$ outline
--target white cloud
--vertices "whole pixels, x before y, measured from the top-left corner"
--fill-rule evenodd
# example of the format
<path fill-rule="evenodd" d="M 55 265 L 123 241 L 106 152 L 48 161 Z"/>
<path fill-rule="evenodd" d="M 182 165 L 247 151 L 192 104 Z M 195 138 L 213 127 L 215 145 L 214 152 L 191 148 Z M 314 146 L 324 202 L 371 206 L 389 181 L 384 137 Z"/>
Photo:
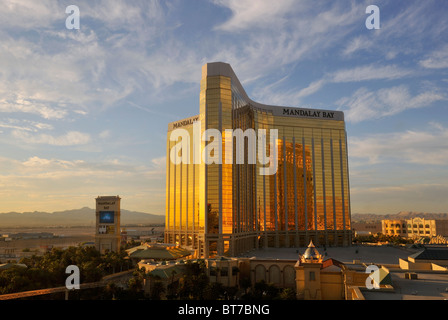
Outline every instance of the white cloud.
<path fill-rule="evenodd" d="M 9 113 L 26 113 L 35 114 L 40 116 L 45 119 L 61 119 L 67 115 L 68 111 L 60 108 L 51 107 L 44 103 L 34 100 L 17 97 L 10 99 L 0 99 L 0 112 Z"/>
<path fill-rule="evenodd" d="M 361 36 L 358 36 L 349 41 L 348 42 L 343 50 L 343 55 L 348 56 L 352 55 L 352 54 L 361 50 L 365 50 L 369 48 L 374 45 L 373 41 L 368 39 Z"/>
<path fill-rule="evenodd" d="M 146 166 L 136 163 L 112 160 L 100 161 L 89 161 L 78 159 L 62 159 L 47 157 L 40 157 L 34 155 L 25 160 L 17 160 L 4 157 L 0 157 L 0 195 L 4 197 L 0 207 L 0 212 L 15 211 L 27 211 L 42 210 L 53 211 L 81 207 L 81 203 L 94 204 L 94 197 L 103 194 L 119 194 L 123 197 L 126 208 L 137 208 L 142 211 L 152 210 L 149 212 L 163 213 L 164 203 L 163 197 L 164 193 L 164 170 L 156 170 L 150 165 Z M 151 181 L 158 181 L 155 186 L 151 185 Z"/>
<path fill-rule="evenodd" d="M 420 61 L 420 65 L 421 65 L 426 68 L 433 69 L 439 69 L 448 68 L 448 45 L 446 45 L 441 48 L 440 49 L 433 52 L 425 57 L 425 59 Z"/>
<path fill-rule="evenodd" d="M 100 131 L 99 137 L 103 139 L 109 138 L 111 134 L 110 130 L 105 130 L 101 132 Z"/>
<path fill-rule="evenodd" d="M 62 19 L 60 24 L 64 25 L 65 21 L 65 8 L 56 1 L 7 0 L 1 2 L 0 19 L 0 24 L 2 28 L 21 29 L 27 29 L 48 28 L 52 23 L 58 19 Z"/>
<path fill-rule="evenodd" d="M 426 107 L 437 101 L 442 101 L 447 99 L 446 95 L 435 90 L 431 91 L 426 91 L 422 93 L 412 96 L 407 86 L 402 85 L 375 91 L 370 91 L 365 88 L 358 89 L 352 96 L 339 99 L 336 103 L 345 113 L 346 120 L 354 123 L 370 119 L 376 119 L 397 114 L 405 110 Z"/>
<path fill-rule="evenodd" d="M 358 56 L 370 54 L 374 57 L 384 58 L 388 60 L 397 58 L 404 59 L 417 56 L 428 49 L 428 43 L 434 42 L 439 43 L 441 39 L 445 39 L 445 35 L 448 29 L 448 24 L 446 19 L 444 10 L 440 10 L 436 1 L 413 1 L 405 5 L 398 5 L 394 2 L 383 3 L 378 5 L 380 9 L 381 29 L 355 36 L 344 44 L 341 51 L 343 57 L 352 59 L 357 54 Z M 361 24 L 366 20 L 361 20 Z"/>
<path fill-rule="evenodd" d="M 150 61 L 156 63 L 148 67 L 148 73 L 154 76 L 156 86 L 163 86 L 179 80 L 182 76 L 191 75 L 188 71 L 177 76 L 174 80 L 168 77 L 163 69 L 170 52 L 169 47 L 156 61 L 145 47 L 158 43 L 154 40 L 162 36 L 165 22 L 161 1 L 135 1 L 131 3 L 121 0 L 97 1 L 93 3 L 86 1 L 78 2 L 81 18 L 81 30 L 66 30 L 65 25 L 65 6 L 61 4 L 35 1 L 17 1 L 9 0 L 1 6 L 0 16 L 0 26 L 14 29 L 15 33 L 0 32 L 0 112 L 19 112 L 36 114 L 46 119 L 58 119 L 67 118 L 71 112 L 87 114 L 94 108 L 107 108 L 128 95 L 141 86 L 147 90 L 145 75 L 141 73 L 141 67 Z M 178 55 L 176 66 L 182 66 L 184 55 Z M 33 37 L 27 33 L 16 36 L 16 32 L 22 31 L 33 30 Z M 174 68 L 170 74 L 178 74 L 179 69 Z"/>
<path fill-rule="evenodd" d="M 228 20 L 215 28 L 219 30 L 230 31 L 242 31 L 256 27 L 257 28 L 271 28 L 275 25 L 280 24 L 285 21 L 284 16 L 288 13 L 294 10 L 295 11 L 303 5 L 294 0 L 273 1 L 269 0 L 259 0 L 255 1 L 247 0 L 214 0 L 214 3 L 220 6 L 228 8 L 232 11 L 232 15 L 229 20 Z"/>
<path fill-rule="evenodd" d="M 47 134 L 41 134 L 33 135 L 29 133 L 18 130 L 12 131 L 12 136 L 25 142 L 31 144 L 45 144 L 58 146 L 62 146 L 83 145 L 89 143 L 91 139 L 89 134 L 76 131 L 71 131 L 65 134 L 66 135 L 56 136 L 57 137 Z"/>
<path fill-rule="evenodd" d="M 50 159 L 40 158 L 36 156 L 34 156 L 25 161 L 22 164 L 23 166 L 29 168 L 37 168 L 41 169 L 45 168 L 46 169 L 50 168 L 54 169 L 59 168 L 72 168 L 77 165 L 84 163 L 84 161 L 82 160 L 69 161 L 65 160 L 55 159 Z"/>
<path fill-rule="evenodd" d="M 359 20 L 359 14 L 362 6 L 352 1 L 348 6 L 346 2 L 321 3 L 298 1 L 230 1 L 214 1 L 219 5 L 229 9 L 233 13 L 228 20 L 216 26 L 218 30 L 227 31 L 217 35 L 223 40 L 216 43 L 213 55 L 208 55 L 209 61 L 222 61 L 229 62 L 236 71 L 238 76 L 246 85 L 261 76 L 277 72 L 283 68 L 289 68 L 296 63 L 313 60 L 324 55 L 329 49 L 338 46 L 348 34 L 353 31 L 355 21 Z"/>
<path fill-rule="evenodd" d="M 439 124 L 430 123 L 431 127 L 426 131 L 408 130 L 404 132 L 400 132 L 383 134 L 373 134 L 363 138 L 357 137 L 349 137 L 349 156 L 354 158 L 363 159 L 368 159 L 370 164 L 388 163 L 409 163 L 425 165 L 446 165 L 448 157 L 448 129 Z"/>
<path fill-rule="evenodd" d="M 165 157 L 160 157 L 152 159 L 151 158 L 151 163 L 156 167 L 154 168 L 159 168 L 164 170 L 166 166 L 166 157 L 164 156 Z"/>
<path fill-rule="evenodd" d="M 52 130 L 53 126 L 49 124 L 29 120 L 21 119 L 7 118 L 0 122 L 0 127 L 4 128 L 29 131 L 34 132 L 36 132 L 42 130 Z"/>
<path fill-rule="evenodd" d="M 394 65 L 379 66 L 371 64 L 371 65 L 356 67 L 355 68 L 339 70 L 333 73 L 329 77 L 329 81 L 334 83 L 355 82 L 384 79 L 385 80 L 389 80 L 402 78 L 413 74 L 414 72 L 411 70 L 401 68 Z"/>
<path fill-rule="evenodd" d="M 369 65 L 356 67 L 349 69 L 343 69 L 328 73 L 318 80 L 313 81 L 305 88 L 298 90 L 294 88 L 287 91 L 281 91 L 282 85 L 284 78 L 257 91 L 256 98 L 267 103 L 282 105 L 299 105 L 302 98 L 315 94 L 326 85 L 333 83 L 351 83 L 376 80 L 392 80 L 399 79 L 413 75 L 414 71 L 398 67 L 394 65 L 382 66 L 371 64 Z M 361 96 L 368 91 L 364 90 L 355 96 Z M 418 99 L 428 97 L 424 95 Z M 366 99 L 369 97 L 363 97 Z"/>

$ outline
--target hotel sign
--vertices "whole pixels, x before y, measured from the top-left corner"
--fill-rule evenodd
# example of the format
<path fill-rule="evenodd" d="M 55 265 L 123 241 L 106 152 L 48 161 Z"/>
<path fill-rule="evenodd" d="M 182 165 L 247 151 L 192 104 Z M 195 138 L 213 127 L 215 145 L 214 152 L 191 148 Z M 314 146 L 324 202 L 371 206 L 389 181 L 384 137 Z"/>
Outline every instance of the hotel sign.
<path fill-rule="evenodd" d="M 196 116 L 192 117 L 175 122 L 169 124 L 169 126 L 168 130 L 170 131 L 175 129 L 184 127 L 190 125 L 199 120 L 199 116 Z"/>
<path fill-rule="evenodd" d="M 344 121 L 344 116 L 343 112 L 339 111 L 321 110 L 312 109 L 290 108 L 281 107 L 277 107 L 272 109 L 275 116 L 290 116 L 303 118 L 326 119 Z"/>

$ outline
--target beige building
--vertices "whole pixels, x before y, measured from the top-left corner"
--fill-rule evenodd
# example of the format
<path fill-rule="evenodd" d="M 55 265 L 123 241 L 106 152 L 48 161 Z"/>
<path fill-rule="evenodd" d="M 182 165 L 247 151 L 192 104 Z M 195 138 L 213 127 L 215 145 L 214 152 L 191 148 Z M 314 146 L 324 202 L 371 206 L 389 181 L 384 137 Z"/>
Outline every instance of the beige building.
<path fill-rule="evenodd" d="M 256 283 L 263 282 L 275 285 L 279 288 L 292 288 L 296 293 L 297 300 L 336 300 L 355 299 L 354 293 L 360 287 L 366 287 L 366 279 L 370 276 L 365 271 L 365 266 L 361 265 L 343 263 L 331 258 L 324 260 L 312 242 L 298 260 L 284 259 L 236 258 L 219 257 L 204 259 L 207 275 L 211 282 L 219 282 L 227 287 L 239 287 L 242 279 L 248 279 L 251 286 L 254 287 Z M 187 260 L 180 260 L 176 261 L 159 262 L 151 261 L 141 261 L 138 265 L 151 275 L 145 282 L 145 290 L 148 294 L 156 281 L 161 281 L 166 288 L 175 281 L 182 281 L 183 267 Z M 383 288 L 387 286 L 388 272 L 380 267 L 382 275 L 378 285 Z M 189 260 L 193 262 L 198 260 Z"/>
<path fill-rule="evenodd" d="M 252 287 L 261 281 L 283 288 L 290 288 L 295 291 L 297 299 L 306 300 L 448 300 L 446 285 L 448 278 L 448 250 L 446 246 L 428 246 L 424 247 L 358 246 L 359 253 L 352 247 L 348 248 L 336 247 L 317 249 L 312 244 L 299 254 L 286 248 L 274 251 L 290 252 L 284 258 L 242 257 L 235 258 L 217 257 L 213 259 L 205 259 L 207 266 L 206 272 L 212 282 L 221 282 L 226 288 L 236 284 L 241 289 L 246 289 L 240 285 L 249 282 Z M 187 261 L 180 260 L 171 262 L 146 264 L 154 277 L 148 277 L 147 290 L 151 288 L 151 284 L 157 277 L 166 286 L 177 281 L 182 282 L 182 267 Z M 275 252 L 268 249 L 268 256 Z M 328 252 L 333 258 L 325 258 Z"/>
<path fill-rule="evenodd" d="M 95 247 L 102 253 L 109 251 L 120 251 L 121 244 L 121 240 L 120 217 L 121 219 L 120 204 L 121 198 L 118 196 L 100 196 L 96 198 L 96 218 L 95 241 Z"/>
<path fill-rule="evenodd" d="M 380 222 L 352 222 L 352 229 L 355 235 L 363 235 L 370 234 L 374 235 L 382 232 L 382 223 Z"/>
<path fill-rule="evenodd" d="M 398 220 L 382 220 L 382 233 L 386 235 L 399 236 L 410 238 L 430 237 L 443 236 L 448 236 L 448 220 L 442 220 L 426 219 L 417 217 L 417 218 Z"/>

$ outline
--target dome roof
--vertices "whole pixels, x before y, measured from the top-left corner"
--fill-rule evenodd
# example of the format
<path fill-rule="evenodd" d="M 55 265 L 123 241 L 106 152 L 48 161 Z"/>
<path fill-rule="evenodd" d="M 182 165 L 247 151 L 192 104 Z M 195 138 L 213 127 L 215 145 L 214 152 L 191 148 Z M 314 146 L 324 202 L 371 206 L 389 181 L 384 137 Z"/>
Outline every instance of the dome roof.
<path fill-rule="evenodd" d="M 312 261 L 316 260 L 321 261 L 322 259 L 322 257 L 318 250 L 315 247 L 312 241 L 310 241 L 310 243 L 308 247 L 305 251 L 305 252 L 302 256 L 302 261 Z"/>

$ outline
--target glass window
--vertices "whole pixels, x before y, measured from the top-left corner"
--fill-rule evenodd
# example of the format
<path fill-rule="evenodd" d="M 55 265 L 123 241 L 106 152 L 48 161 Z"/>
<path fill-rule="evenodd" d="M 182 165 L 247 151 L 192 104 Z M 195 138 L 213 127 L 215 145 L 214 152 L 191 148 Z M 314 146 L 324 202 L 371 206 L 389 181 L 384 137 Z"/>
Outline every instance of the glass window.
<path fill-rule="evenodd" d="M 224 267 L 222 268 L 221 269 L 221 276 L 228 276 L 228 267 Z"/>

